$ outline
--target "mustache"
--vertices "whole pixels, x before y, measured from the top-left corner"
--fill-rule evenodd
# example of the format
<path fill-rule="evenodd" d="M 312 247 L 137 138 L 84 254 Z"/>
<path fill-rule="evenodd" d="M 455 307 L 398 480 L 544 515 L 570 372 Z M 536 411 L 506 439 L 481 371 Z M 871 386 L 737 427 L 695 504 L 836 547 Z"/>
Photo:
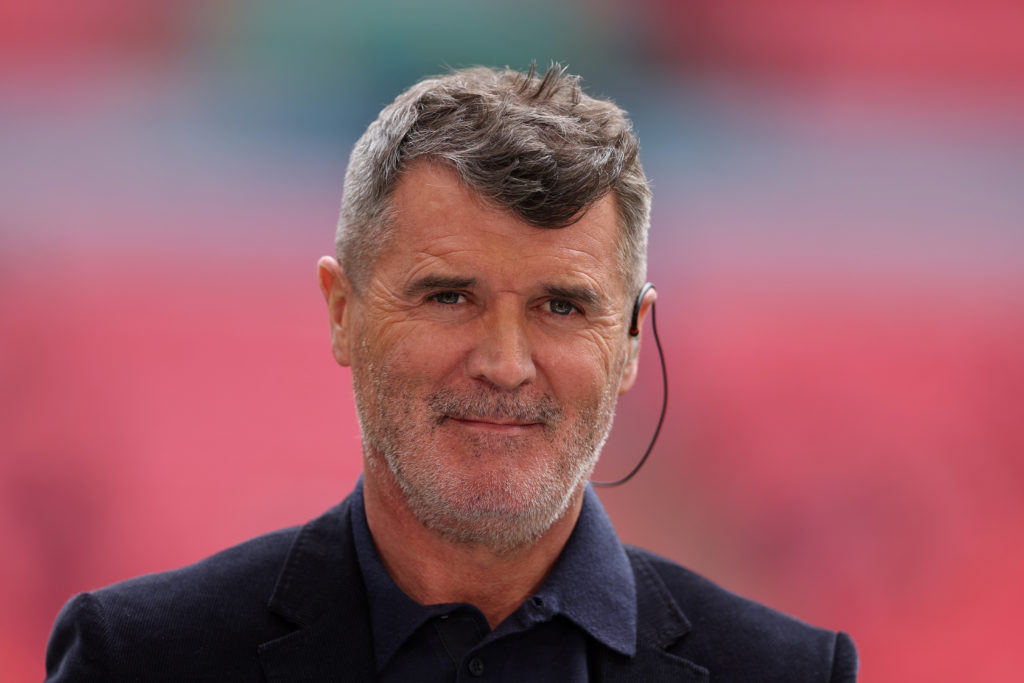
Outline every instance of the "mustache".
<path fill-rule="evenodd" d="M 496 419 L 527 423 L 552 424 L 560 419 L 562 411 L 552 397 L 545 394 L 534 397 L 529 397 L 523 394 L 498 392 L 480 387 L 477 391 L 458 393 L 451 389 L 442 389 L 430 395 L 428 403 L 432 411 L 439 416 L 439 423 L 449 418 L 476 420 Z"/>

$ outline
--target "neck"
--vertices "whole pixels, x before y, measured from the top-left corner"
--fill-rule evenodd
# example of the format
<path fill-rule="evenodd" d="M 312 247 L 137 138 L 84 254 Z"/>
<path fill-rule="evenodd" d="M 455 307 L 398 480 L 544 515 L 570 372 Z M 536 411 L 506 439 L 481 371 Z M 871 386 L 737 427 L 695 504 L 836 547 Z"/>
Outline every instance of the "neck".
<path fill-rule="evenodd" d="M 383 464 L 379 467 L 367 466 L 364 470 L 364 502 L 368 526 L 385 568 L 401 590 L 418 602 L 425 605 L 459 602 L 470 603 L 482 611 L 492 629 L 518 608 L 520 604 L 537 590 L 557 559 L 574 528 L 582 505 L 583 484 L 579 487 L 565 513 L 534 543 L 513 553 L 496 553 L 486 546 L 453 541 L 425 526 L 413 516 L 389 468 Z"/>

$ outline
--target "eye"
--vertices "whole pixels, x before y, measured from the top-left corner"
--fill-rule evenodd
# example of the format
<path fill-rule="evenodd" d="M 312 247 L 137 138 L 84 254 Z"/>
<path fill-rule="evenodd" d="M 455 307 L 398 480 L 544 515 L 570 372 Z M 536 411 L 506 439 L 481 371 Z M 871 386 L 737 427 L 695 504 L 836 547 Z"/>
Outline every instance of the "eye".
<path fill-rule="evenodd" d="M 431 295 L 430 300 L 434 301 L 441 304 L 450 305 L 460 304 L 464 297 L 461 293 L 453 291 L 444 291 Z"/>
<path fill-rule="evenodd" d="M 565 316 L 580 312 L 579 308 L 570 302 L 564 299 L 550 299 L 547 303 L 549 310 L 556 315 Z"/>

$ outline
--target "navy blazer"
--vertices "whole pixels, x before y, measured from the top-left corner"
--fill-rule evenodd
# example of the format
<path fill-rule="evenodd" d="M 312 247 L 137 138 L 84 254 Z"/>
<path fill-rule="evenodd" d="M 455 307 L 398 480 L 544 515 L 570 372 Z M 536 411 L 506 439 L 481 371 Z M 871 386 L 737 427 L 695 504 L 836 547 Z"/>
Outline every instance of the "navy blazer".
<path fill-rule="evenodd" d="M 272 682 L 371 681 L 375 674 L 367 598 L 354 549 L 348 499 L 308 524 L 258 537 L 188 567 L 134 579 L 73 598 L 59 614 L 46 652 L 47 681 L 267 681 Z M 754 682 L 855 681 L 858 657 L 848 635 L 819 629 L 735 595 L 673 563 L 641 549 L 626 546 L 636 580 L 638 607 L 637 654 L 629 658 L 597 645 L 591 649 L 589 668 L 593 681 L 706 681 Z"/>

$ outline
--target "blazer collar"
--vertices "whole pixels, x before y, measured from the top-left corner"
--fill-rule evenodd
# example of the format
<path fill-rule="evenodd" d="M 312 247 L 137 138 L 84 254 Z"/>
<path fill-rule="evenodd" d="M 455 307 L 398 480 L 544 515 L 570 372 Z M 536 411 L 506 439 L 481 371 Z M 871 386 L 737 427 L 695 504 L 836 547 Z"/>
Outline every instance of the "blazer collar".
<path fill-rule="evenodd" d="M 372 680 L 374 673 L 367 601 L 355 554 L 350 523 L 350 497 L 342 503 L 300 529 L 286 560 L 268 605 L 270 610 L 297 627 L 293 632 L 259 646 L 258 654 L 268 682 L 304 682 L 336 680 L 342 671 L 346 680 Z"/>
<path fill-rule="evenodd" d="M 625 547 L 633 569 L 637 588 L 637 651 L 634 657 L 627 657 L 608 649 L 600 648 L 593 661 L 595 680 L 606 683 L 630 681 L 669 680 L 691 683 L 706 683 L 711 679 L 708 670 L 688 660 L 670 653 L 667 649 L 686 635 L 691 629 L 691 624 L 679 607 L 661 578 L 647 560 L 633 548 Z"/>

